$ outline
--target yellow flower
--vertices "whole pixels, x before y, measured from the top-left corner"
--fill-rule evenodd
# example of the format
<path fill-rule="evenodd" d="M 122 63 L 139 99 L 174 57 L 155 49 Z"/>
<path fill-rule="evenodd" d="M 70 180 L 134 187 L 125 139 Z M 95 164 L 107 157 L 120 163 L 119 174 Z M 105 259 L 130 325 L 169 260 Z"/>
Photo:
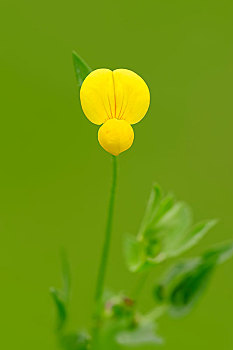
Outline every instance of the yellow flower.
<path fill-rule="evenodd" d="M 150 99 L 149 89 L 143 79 L 135 73 L 126 69 L 119 69 L 112 71 L 108 69 L 97 69 L 89 74 L 83 82 L 80 92 L 81 105 L 85 115 L 93 123 L 99 125 L 103 124 L 100 128 L 98 134 L 98 139 L 101 146 L 108 152 L 116 156 L 131 147 L 134 139 L 134 132 L 131 125 L 140 121 L 145 115 L 149 107 Z"/>

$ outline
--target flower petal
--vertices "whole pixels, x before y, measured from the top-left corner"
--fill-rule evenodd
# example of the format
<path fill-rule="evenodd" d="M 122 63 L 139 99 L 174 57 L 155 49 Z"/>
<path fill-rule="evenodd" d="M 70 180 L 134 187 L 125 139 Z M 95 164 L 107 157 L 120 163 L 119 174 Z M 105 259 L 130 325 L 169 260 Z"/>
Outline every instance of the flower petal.
<path fill-rule="evenodd" d="M 97 69 L 89 74 L 84 81 L 81 87 L 80 94 L 81 105 L 84 113 L 89 120 L 93 123 L 99 125 L 103 123 L 107 120 L 111 118 L 115 117 L 115 99 L 113 79 L 113 75 L 111 70 L 107 69 Z"/>
<path fill-rule="evenodd" d="M 114 118 L 107 121 L 100 127 L 98 134 L 98 140 L 101 146 L 108 152 L 116 156 L 130 148 L 133 142 L 134 138 L 134 132 L 132 127 L 129 123 L 124 120 L 119 120 Z"/>
<path fill-rule="evenodd" d="M 115 93 L 116 111 L 115 117 L 118 119 L 123 119 L 127 121 L 131 124 L 134 124 L 140 121 L 145 115 L 149 107 L 150 101 L 150 93 L 148 88 L 146 84 L 142 78 L 138 75 L 130 70 L 124 69 L 118 69 L 113 71 L 113 76 Z"/>

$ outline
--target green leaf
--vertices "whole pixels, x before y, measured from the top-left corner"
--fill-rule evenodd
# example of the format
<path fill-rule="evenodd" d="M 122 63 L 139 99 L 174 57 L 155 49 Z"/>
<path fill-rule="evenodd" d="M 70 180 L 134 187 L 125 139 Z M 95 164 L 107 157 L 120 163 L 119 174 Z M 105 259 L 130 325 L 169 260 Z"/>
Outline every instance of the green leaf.
<path fill-rule="evenodd" d="M 153 344 L 158 345 L 158 344 L 162 344 L 162 339 L 156 335 L 155 330 L 155 325 L 150 323 L 145 323 L 147 324 L 142 324 L 137 327 L 133 330 L 123 331 L 117 334 L 116 339 L 116 340 L 120 345 L 129 346 L 140 346 Z"/>
<path fill-rule="evenodd" d="M 152 190 L 142 223 L 138 235 L 134 238 L 126 238 L 125 249 L 125 253 L 128 267 L 131 272 L 136 272 L 153 265 L 158 264 L 172 257 L 178 256 L 192 247 L 199 242 L 210 229 L 216 224 L 216 220 L 209 220 L 193 225 L 192 212 L 189 206 L 184 202 L 175 200 L 174 196 L 171 194 L 164 196 L 160 187 L 156 184 Z"/>
<path fill-rule="evenodd" d="M 173 290 L 170 296 L 170 302 L 172 306 L 170 312 L 173 316 L 179 316 L 188 313 L 198 300 L 205 290 L 214 268 L 214 265 L 210 264 L 205 264 L 201 264 L 191 271 L 184 276 L 182 280 Z"/>
<path fill-rule="evenodd" d="M 174 316 L 181 316 L 188 313 L 196 303 L 205 290 L 216 266 L 230 258 L 233 254 L 233 243 L 228 243 L 226 244 L 222 244 L 215 247 L 206 252 L 203 256 L 176 263 L 166 274 L 160 283 L 154 288 L 154 295 L 157 301 L 158 302 L 169 305 L 169 311 Z"/>
<path fill-rule="evenodd" d="M 233 242 L 227 242 L 229 243 L 225 243 L 219 244 L 214 247 L 209 251 L 207 251 L 204 255 L 204 259 L 207 261 L 213 261 L 217 264 L 222 264 L 233 256 Z"/>
<path fill-rule="evenodd" d="M 167 211 L 160 218 L 150 229 L 150 235 L 148 241 L 148 251 L 151 252 L 151 246 L 153 246 L 152 254 L 149 254 L 149 261 L 157 263 L 161 262 L 173 255 L 174 250 L 182 244 L 182 239 L 185 235 L 191 224 L 192 220 L 191 210 L 186 203 L 181 202 L 177 202 Z M 155 249 L 158 247 L 160 249 Z"/>
<path fill-rule="evenodd" d="M 206 263 L 203 259 L 199 258 L 194 259 L 190 259 L 184 262 L 181 262 L 172 267 L 163 280 L 157 285 L 155 289 L 154 294 L 157 300 L 158 301 L 169 305 L 169 309 L 170 313 L 174 316 L 181 316 L 188 313 L 192 308 L 195 304 L 206 288 L 207 284 L 212 272 L 215 265 Z"/>
<path fill-rule="evenodd" d="M 89 349 L 90 339 L 89 335 L 86 335 L 88 334 L 81 332 L 77 332 L 79 333 L 72 333 L 65 335 L 60 338 L 60 343 L 63 349 L 68 350 L 85 350 Z"/>
<path fill-rule="evenodd" d="M 133 236 L 127 235 L 125 239 L 124 250 L 127 265 L 130 271 L 133 272 L 138 271 L 140 268 L 145 262 L 145 256 L 142 244 Z"/>
<path fill-rule="evenodd" d="M 193 269 L 198 265 L 200 258 L 193 258 L 195 259 L 190 259 L 176 263 L 167 271 L 161 280 L 156 286 L 154 290 L 154 295 L 157 301 L 161 303 L 165 303 L 169 300 L 169 296 L 176 285 L 180 284 L 179 283 L 182 279 L 184 275 Z"/>
<path fill-rule="evenodd" d="M 70 293 L 70 283 L 71 285 L 70 270 L 68 261 L 64 250 L 61 251 L 62 270 L 62 274 L 63 284 L 62 289 L 50 288 L 50 293 L 54 301 L 57 313 L 57 329 L 60 330 L 62 329 L 66 321 L 67 317 L 67 309 Z"/>
<path fill-rule="evenodd" d="M 157 184 L 155 184 L 152 189 L 147 205 L 145 212 L 144 217 L 142 221 L 140 230 L 139 235 L 139 237 L 143 236 L 143 234 L 145 231 L 147 227 L 151 222 L 156 214 L 158 208 L 161 200 L 162 192 L 160 186 Z"/>
<path fill-rule="evenodd" d="M 195 225 L 188 231 L 187 231 L 185 235 L 181 236 L 179 236 L 177 241 L 175 245 L 174 243 L 173 249 L 170 255 L 171 256 L 177 256 L 181 254 L 182 252 L 186 251 L 198 243 L 207 233 L 211 228 L 215 226 L 218 220 L 206 220 L 206 221 L 199 223 Z"/>
<path fill-rule="evenodd" d="M 92 70 L 80 56 L 75 52 L 72 53 L 73 59 L 73 61 L 75 72 L 76 77 L 79 88 L 80 88 L 83 82 L 86 77 Z"/>
<path fill-rule="evenodd" d="M 57 330 L 61 330 L 63 327 L 65 323 L 67 316 L 66 306 L 65 304 L 64 297 L 60 291 L 52 287 L 51 289 L 50 287 L 50 293 L 53 299 L 54 303 L 56 307 L 57 313 Z"/>

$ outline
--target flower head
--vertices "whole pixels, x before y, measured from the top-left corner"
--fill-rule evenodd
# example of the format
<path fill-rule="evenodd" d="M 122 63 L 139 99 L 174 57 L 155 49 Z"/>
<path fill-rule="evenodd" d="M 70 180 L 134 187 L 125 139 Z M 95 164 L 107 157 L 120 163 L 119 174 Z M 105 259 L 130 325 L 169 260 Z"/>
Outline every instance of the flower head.
<path fill-rule="evenodd" d="M 135 73 L 126 69 L 119 69 L 112 71 L 108 69 L 97 69 L 89 74 L 83 82 L 80 92 L 81 105 L 85 115 L 93 123 L 99 125 L 103 124 L 100 128 L 98 134 L 98 139 L 101 146 L 110 153 L 116 156 L 131 147 L 134 139 L 134 132 L 131 125 L 139 122 L 145 115 L 149 107 L 150 99 L 149 89 L 143 79 Z"/>

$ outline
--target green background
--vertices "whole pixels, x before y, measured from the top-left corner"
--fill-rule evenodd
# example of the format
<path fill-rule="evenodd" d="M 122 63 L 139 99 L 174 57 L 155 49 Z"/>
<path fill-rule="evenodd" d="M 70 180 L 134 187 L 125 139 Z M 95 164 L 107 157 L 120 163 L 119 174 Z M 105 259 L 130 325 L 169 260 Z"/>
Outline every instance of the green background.
<path fill-rule="evenodd" d="M 55 350 L 54 328 L 54 308 L 48 292 L 50 285 L 60 286 L 60 265 L 59 250 L 63 246 L 67 249 L 72 267 L 73 287 L 71 326 L 85 327 L 90 324 L 94 288 L 104 229 L 111 174 L 110 156 L 97 143 L 97 128 L 84 117 L 80 107 L 70 52 L 74 49 L 94 68 L 129 68 L 140 74 L 148 83 L 151 93 L 151 107 L 145 119 L 134 128 L 136 136 L 134 146 L 120 157 L 120 173 L 114 231 L 107 282 L 114 290 L 130 289 L 134 280 L 126 271 L 121 250 L 124 232 L 136 233 L 152 183 L 157 180 L 166 190 L 173 190 L 177 197 L 186 201 L 193 207 L 195 219 L 220 218 L 219 224 L 188 256 L 199 254 L 211 244 L 232 238 L 232 224 L 233 164 L 232 160 L 233 94 L 233 1 L 144 0 L 140 2 L 124 0 L 112 1 L 57 1 L 1 0 L 1 47 L 0 51 L 1 95 L 0 147 L 1 157 L 0 188 L 0 221 L 1 325 L 0 349 Z M 206 293 L 194 311 L 187 317 L 176 321 L 164 316 L 158 332 L 167 339 L 163 350 L 221 349 L 229 350 L 233 349 L 233 284 L 233 261 L 219 267 Z M 165 269 L 165 265 L 152 273 L 142 298 L 143 309 L 153 304 L 150 289 L 158 273 Z"/>

